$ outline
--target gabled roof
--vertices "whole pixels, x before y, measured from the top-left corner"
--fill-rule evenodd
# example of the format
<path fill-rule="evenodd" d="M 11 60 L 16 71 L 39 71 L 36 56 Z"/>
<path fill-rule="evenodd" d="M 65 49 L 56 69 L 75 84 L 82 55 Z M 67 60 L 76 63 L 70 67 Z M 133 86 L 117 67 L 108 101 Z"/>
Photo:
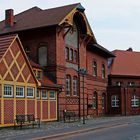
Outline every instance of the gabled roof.
<path fill-rule="evenodd" d="M 49 26 L 56 25 L 58 25 L 73 9 L 81 5 L 79 4 L 81 3 L 78 3 L 70 5 L 54 8 L 43 10 L 37 7 L 34 7 L 30 9 L 18 14 L 14 16 L 14 20 L 15 22 L 13 27 L 9 28 L 5 28 L 5 21 L 0 22 L 0 34 L 2 34 L 14 32 L 25 30 L 37 28 Z"/>
<path fill-rule="evenodd" d="M 0 36 L 0 61 L 2 61 L 2 59 L 10 47 L 11 47 L 15 40 L 17 40 L 20 45 L 19 46 L 22 53 L 25 59 L 27 64 L 34 79 L 37 85 L 38 84 L 39 85 L 40 84 L 36 78 L 35 77 L 33 71 L 26 55 L 22 45 L 19 38 L 17 34 L 12 34 L 14 35 L 8 35 Z"/>
<path fill-rule="evenodd" d="M 116 57 L 112 60 L 112 62 L 110 72 L 111 75 L 126 76 L 140 76 L 140 52 L 135 52 L 127 50 L 128 51 L 120 50 L 116 50 L 112 52 Z"/>
<path fill-rule="evenodd" d="M 9 35 L 7 36 L 0 36 L 0 59 L 1 59 L 3 55 L 4 55 L 6 51 L 9 47 L 13 41 L 15 39 L 16 35 Z"/>
<path fill-rule="evenodd" d="M 106 58 L 115 57 L 113 54 L 114 53 L 112 53 L 108 50 L 102 46 L 98 44 L 90 44 L 87 46 L 87 50 L 93 51 L 94 52 L 99 54 L 97 55 L 100 55 Z"/>

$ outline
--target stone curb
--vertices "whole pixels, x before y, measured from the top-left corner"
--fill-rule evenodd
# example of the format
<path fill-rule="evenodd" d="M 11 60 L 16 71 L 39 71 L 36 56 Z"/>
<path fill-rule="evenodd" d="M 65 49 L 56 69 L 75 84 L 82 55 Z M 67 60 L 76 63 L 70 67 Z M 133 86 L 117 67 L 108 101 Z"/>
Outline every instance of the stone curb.
<path fill-rule="evenodd" d="M 88 128 L 80 130 L 72 131 L 73 132 L 68 132 L 57 134 L 52 135 L 48 136 L 41 137 L 30 139 L 31 140 L 48 140 L 52 139 L 59 138 L 66 136 L 69 136 L 75 134 L 79 134 L 88 132 L 92 131 L 101 130 L 107 128 L 121 126 L 128 125 L 128 123 L 123 124 L 119 123 L 117 124 L 113 124 L 105 126 L 93 128 Z"/>

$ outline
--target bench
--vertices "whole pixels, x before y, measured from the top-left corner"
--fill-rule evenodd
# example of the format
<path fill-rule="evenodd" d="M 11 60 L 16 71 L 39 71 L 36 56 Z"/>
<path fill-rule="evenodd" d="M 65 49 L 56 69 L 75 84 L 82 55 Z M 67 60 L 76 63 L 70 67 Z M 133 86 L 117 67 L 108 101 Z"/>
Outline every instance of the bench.
<path fill-rule="evenodd" d="M 64 110 L 63 112 L 64 114 L 64 121 L 65 123 L 68 118 L 69 122 L 72 120 L 73 121 L 75 121 L 76 116 L 75 112 L 71 112 L 71 111 Z"/>
<path fill-rule="evenodd" d="M 20 127 L 21 130 L 23 126 L 27 126 L 32 125 L 32 127 L 33 129 L 36 124 L 40 129 L 40 118 L 35 118 L 33 114 L 28 114 L 26 115 L 16 115 L 16 119 L 14 121 L 14 129 L 16 129 L 16 127 Z"/>

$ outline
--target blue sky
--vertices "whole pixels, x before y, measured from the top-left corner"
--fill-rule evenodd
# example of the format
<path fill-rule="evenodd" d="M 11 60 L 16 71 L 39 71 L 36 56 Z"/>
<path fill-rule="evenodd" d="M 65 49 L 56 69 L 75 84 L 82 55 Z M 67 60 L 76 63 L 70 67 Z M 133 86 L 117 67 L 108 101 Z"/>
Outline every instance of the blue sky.
<path fill-rule="evenodd" d="M 14 9 L 14 13 L 16 14 L 28 9 L 34 6 L 37 6 L 43 9 L 44 9 L 65 5 L 80 2 L 86 10 L 85 11 L 86 14 L 91 27 L 96 38 L 98 43 L 100 44 L 111 51 L 115 49 L 121 49 L 125 50 L 130 47 L 132 47 L 134 51 L 140 51 L 140 43 L 139 39 L 140 35 L 140 1 L 138 0 L 116 0 L 118 1 L 110 0 L 23 0 L 25 1 L 19 0 L 1 0 L 0 9 L 0 20 L 3 20 L 5 15 L 5 9 L 9 9 L 10 8 Z"/>

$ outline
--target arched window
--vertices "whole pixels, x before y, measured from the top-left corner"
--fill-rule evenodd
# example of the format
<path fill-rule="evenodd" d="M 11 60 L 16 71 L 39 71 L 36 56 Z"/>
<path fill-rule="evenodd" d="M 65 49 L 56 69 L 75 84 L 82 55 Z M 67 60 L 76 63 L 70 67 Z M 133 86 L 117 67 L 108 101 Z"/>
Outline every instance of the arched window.
<path fill-rule="evenodd" d="M 112 95 L 111 98 L 111 106 L 114 107 L 119 107 L 119 99 L 118 95 Z"/>
<path fill-rule="evenodd" d="M 66 96 L 70 96 L 71 94 L 71 77 L 72 76 L 68 75 L 66 77 Z"/>
<path fill-rule="evenodd" d="M 104 80 L 105 76 L 105 66 L 106 65 L 102 64 L 102 77 Z"/>
<path fill-rule="evenodd" d="M 97 74 L 97 65 L 96 61 L 93 61 L 92 68 L 93 66 L 93 76 L 95 76 L 96 78 Z"/>
<path fill-rule="evenodd" d="M 78 96 L 78 79 L 75 75 L 73 78 L 73 94 L 74 96 Z"/>
<path fill-rule="evenodd" d="M 47 56 L 48 58 L 47 53 L 47 45 L 45 44 L 41 44 L 38 50 L 38 60 L 40 65 L 43 66 L 47 66 Z"/>
<path fill-rule="evenodd" d="M 139 96 L 135 94 L 134 94 L 131 99 L 131 106 L 134 107 L 139 107 Z"/>
<path fill-rule="evenodd" d="M 65 50 L 65 59 L 68 60 L 69 60 L 69 48 L 66 47 Z"/>
<path fill-rule="evenodd" d="M 70 57 L 69 55 L 70 61 L 73 61 L 73 49 L 70 49 Z"/>
<path fill-rule="evenodd" d="M 74 59 L 73 57 L 75 63 L 79 62 L 78 61 L 78 54 L 76 50 L 74 52 L 74 57 L 73 55 Z"/>
<path fill-rule="evenodd" d="M 92 104 L 93 109 L 97 109 L 98 107 L 98 103 L 97 92 L 94 92 L 93 95 L 93 106 Z"/>
<path fill-rule="evenodd" d="M 102 109 L 105 109 L 105 107 L 106 101 L 105 103 L 106 97 L 104 92 L 102 95 Z"/>

